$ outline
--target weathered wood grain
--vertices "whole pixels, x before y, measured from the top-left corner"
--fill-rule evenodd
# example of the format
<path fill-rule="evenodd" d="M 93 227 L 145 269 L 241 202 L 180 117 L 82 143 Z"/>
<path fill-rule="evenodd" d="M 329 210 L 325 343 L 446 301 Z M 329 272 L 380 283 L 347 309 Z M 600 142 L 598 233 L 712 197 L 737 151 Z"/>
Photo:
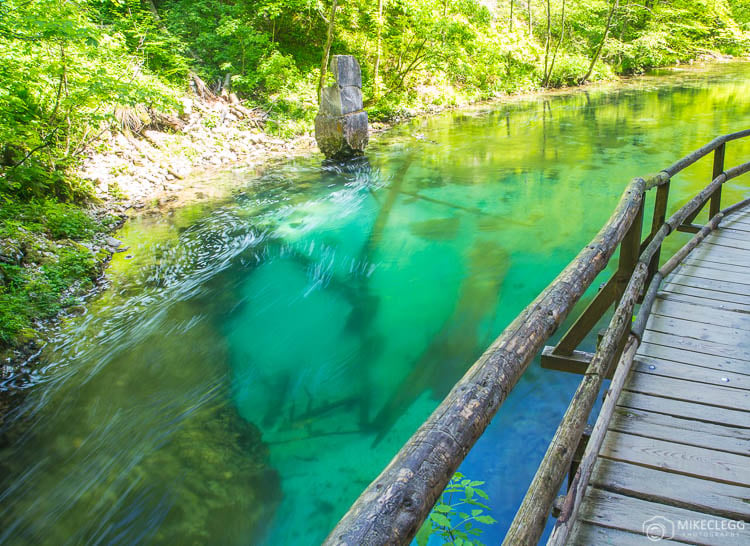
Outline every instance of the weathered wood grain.
<path fill-rule="evenodd" d="M 750 390 L 750 374 L 740 373 L 728 370 L 719 370 L 653 358 L 640 355 L 634 365 L 634 370 L 640 373 L 648 374 L 710 385 L 717 385 L 727 388 L 746 390 Z M 750 371 L 750 367 L 742 367 L 743 371 Z"/>
<path fill-rule="evenodd" d="M 747 412 L 712 407 L 699 404 L 633 392 L 625 391 L 618 400 L 618 406 L 626 408 L 635 409 L 690 419 L 707 423 L 713 423 L 741 428 L 750 429 L 750 420 Z"/>
<path fill-rule="evenodd" d="M 689 418 L 663 414 L 618 406 L 615 411 L 615 415 L 618 415 L 622 419 L 628 420 L 639 423 L 652 423 L 681 430 L 702 432 L 718 436 L 722 436 L 744 442 L 750 442 L 750 429 L 712 423 L 708 423 Z M 746 451 L 745 454 L 750 453 L 750 451 Z"/>
<path fill-rule="evenodd" d="M 689 429 L 682 426 L 673 426 L 675 419 L 667 416 L 645 412 L 628 411 L 621 408 L 616 410 L 609 425 L 609 430 L 698 447 L 717 450 L 744 456 L 750 454 L 750 439 L 726 435 L 737 429 L 706 424 Z"/>
<path fill-rule="evenodd" d="M 711 355 L 696 352 L 677 348 L 644 342 L 639 348 L 638 359 L 645 361 L 649 359 L 665 360 L 724 371 L 747 374 L 746 364 L 731 358 Z"/>
<path fill-rule="evenodd" d="M 666 284 L 661 286 L 661 290 L 658 295 L 662 298 L 670 298 L 682 301 L 695 301 L 700 304 L 714 307 L 720 309 L 725 308 L 741 312 L 750 312 L 750 302 L 747 297 L 731 294 L 717 293 L 710 290 L 680 285 Z"/>
<path fill-rule="evenodd" d="M 628 391 L 674 399 L 689 401 L 715 407 L 741 410 L 750 412 L 750 391 L 725 387 L 717 385 L 712 385 L 690 381 L 641 373 L 634 370 L 625 386 Z M 750 413 L 748 413 L 748 421 L 750 421 Z"/>
<path fill-rule="evenodd" d="M 743 486 L 750 486 L 750 457 L 650 438 L 611 431 L 606 437 L 599 456 L 614 460 L 633 463 L 678 474 Z"/>
<path fill-rule="evenodd" d="M 568 544 L 579 546 L 603 545 L 608 546 L 646 546 L 648 542 L 644 535 L 601 526 L 584 522 L 577 522 L 571 534 Z M 664 540 L 663 543 L 669 545 L 684 544 L 686 543 L 669 540 Z"/>
<path fill-rule="evenodd" d="M 648 330 L 677 335 L 694 339 L 732 345 L 749 345 L 750 337 L 745 330 L 703 322 L 701 315 L 693 315 L 690 320 L 680 318 L 663 316 L 656 314 L 651 317 L 648 324 Z"/>
<path fill-rule="evenodd" d="M 728 281 L 720 281 L 681 274 L 678 270 L 667 280 L 667 285 L 675 284 L 706 289 L 715 292 L 721 292 L 715 296 L 723 298 L 725 293 L 748 297 L 749 292 L 747 284 Z"/>
<path fill-rule="evenodd" d="M 685 349 L 707 354 L 732 358 L 750 362 L 750 349 L 731 345 L 708 341 L 701 340 L 672 334 L 647 330 L 642 341 L 673 347 Z"/>
<path fill-rule="evenodd" d="M 653 315 L 665 317 L 669 317 L 687 320 L 729 328 L 735 328 L 741 330 L 750 331 L 750 314 L 725 309 L 721 310 L 711 307 L 694 303 L 688 303 L 677 301 L 672 301 L 665 299 L 659 299 L 652 311 Z M 750 277 L 750 270 L 748 274 Z"/>
<path fill-rule="evenodd" d="M 677 476 L 660 470 L 612 460 L 599 459 L 593 473 L 591 483 L 599 489 L 651 502 L 669 505 L 736 520 L 747 520 L 750 516 L 750 505 L 746 501 L 750 496 L 750 488 L 685 476 Z"/>
<path fill-rule="evenodd" d="M 709 259 L 704 256 L 702 257 L 696 256 L 701 247 L 700 247 L 684 261 L 684 264 L 694 266 L 717 270 L 724 271 L 728 271 L 747 274 L 750 267 L 739 264 L 722 263 L 714 260 Z"/>
<path fill-rule="evenodd" d="M 726 281 L 746 286 L 748 291 L 750 291 L 750 276 L 744 271 L 740 273 L 735 272 L 724 269 L 714 269 L 706 267 L 698 267 L 691 265 L 683 265 L 678 270 L 680 274 L 711 280 Z"/>
<path fill-rule="evenodd" d="M 643 533 L 643 523 L 651 520 L 658 524 L 659 520 L 652 520 L 657 515 L 675 523 L 674 528 L 674 539 L 692 544 L 719 546 L 735 546 L 750 542 L 750 526 L 735 530 L 732 536 L 718 533 L 710 536 L 703 536 L 696 532 L 680 528 L 675 522 L 690 521 L 714 520 L 717 518 L 700 512 L 642 500 L 593 488 L 588 495 L 581 512 L 581 518 L 584 522 L 635 533 Z M 650 543 L 644 536 L 644 544 Z"/>

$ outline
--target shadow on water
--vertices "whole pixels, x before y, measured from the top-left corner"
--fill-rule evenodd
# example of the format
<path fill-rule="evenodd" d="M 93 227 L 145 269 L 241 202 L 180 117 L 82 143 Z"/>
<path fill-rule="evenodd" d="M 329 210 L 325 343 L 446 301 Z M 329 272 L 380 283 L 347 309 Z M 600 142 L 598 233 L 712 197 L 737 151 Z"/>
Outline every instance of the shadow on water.
<path fill-rule="evenodd" d="M 498 333 L 546 286 L 603 224 L 629 178 L 659 169 L 717 134 L 746 127 L 750 120 L 748 64 L 734 64 L 708 70 L 639 80 L 622 85 L 483 106 L 398 126 L 373 144 L 368 158 L 343 165 L 302 158 L 245 179 L 247 185 L 222 199 L 191 205 L 159 218 L 136 218 L 117 236 L 131 247 L 132 261 L 116 254 L 110 268 L 111 288 L 91 302 L 88 314 L 68 319 L 38 358 L 39 367 L 0 386 L 18 385 L 27 396 L 4 421 L 0 453 L 0 540 L 3 544 L 132 543 L 215 544 L 317 544 Z M 532 364 L 462 467 L 463 474 L 486 481 L 493 516 L 500 521 L 483 536 L 487 544 L 501 540 L 579 378 L 545 370 Z M 709 164 L 685 174 L 671 184 L 674 209 L 704 185 L 711 173 Z M 748 195 L 742 180 L 723 188 L 727 203 Z M 728 147 L 728 165 L 750 152 L 750 144 Z"/>

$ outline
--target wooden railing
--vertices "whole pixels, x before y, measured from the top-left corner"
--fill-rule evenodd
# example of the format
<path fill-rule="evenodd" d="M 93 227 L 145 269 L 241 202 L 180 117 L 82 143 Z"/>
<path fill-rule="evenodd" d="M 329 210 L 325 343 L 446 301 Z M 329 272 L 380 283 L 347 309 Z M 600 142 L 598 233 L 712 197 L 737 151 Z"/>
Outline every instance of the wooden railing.
<path fill-rule="evenodd" d="M 750 162 L 723 172 L 725 143 L 750 135 L 750 129 L 717 138 L 649 179 L 637 178 L 630 182 L 611 217 L 597 235 L 539 296 L 519 314 L 469 370 L 375 480 L 365 490 L 326 539 L 326 544 L 406 544 L 413 538 L 454 473 L 531 362 L 620 246 L 618 269 L 554 348 L 546 347 L 541 360 L 546 367 L 580 372 L 585 374 L 506 537 L 505 544 L 537 544 L 556 496 L 568 471 L 599 389 L 613 362 L 631 359 L 640 335 L 631 325 L 632 311 L 645 285 L 656 286 L 667 272 L 658 268 L 659 254 L 664 237 L 676 230 L 707 233 L 692 222 L 708 200 L 712 219 L 719 212 L 722 183 L 750 170 Z M 667 220 L 666 216 L 670 179 L 677 173 L 714 151 L 713 182 Z M 575 350 L 578 345 L 616 301 L 617 309 L 594 355 Z M 652 228 L 647 238 L 641 242 L 645 192 L 657 187 Z M 569 500 L 568 521 L 577 504 Z M 642 310 L 655 295 L 656 289 L 645 298 Z M 578 470 L 586 471 L 582 463 Z"/>

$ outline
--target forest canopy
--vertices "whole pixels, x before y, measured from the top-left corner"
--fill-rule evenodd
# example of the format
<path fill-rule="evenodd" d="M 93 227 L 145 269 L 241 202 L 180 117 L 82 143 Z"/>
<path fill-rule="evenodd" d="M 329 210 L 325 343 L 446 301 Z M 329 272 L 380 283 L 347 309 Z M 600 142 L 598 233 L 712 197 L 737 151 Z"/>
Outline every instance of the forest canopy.
<path fill-rule="evenodd" d="M 567 86 L 716 55 L 745 55 L 750 49 L 750 0 L 497 0 L 0 0 L 0 348 L 33 337 L 33 320 L 53 316 L 92 286 L 106 257 L 91 251 L 94 240 L 117 224 L 117 219 L 88 214 L 81 206 L 91 199 L 92 187 L 73 173 L 94 144 L 107 147 L 103 135 L 139 133 L 157 120 L 184 114 L 186 93 L 206 88 L 244 100 L 246 106 L 264 112 L 265 131 L 286 137 L 310 131 L 317 106 L 325 46 L 331 36 L 330 54 L 354 54 L 362 66 L 365 104 L 370 120 L 394 119 L 430 109 L 541 88 Z"/>
<path fill-rule="evenodd" d="M 432 105 L 450 105 L 533 88 L 565 86 L 689 60 L 710 53 L 742 55 L 750 48 L 750 0 L 594 0 L 586 3 L 561 0 L 417 0 L 339 1 L 334 11 L 329 0 L 0 0 L 0 153 L 0 190 L 29 196 L 53 194 L 72 199 L 80 189 L 63 182 L 69 167 L 106 124 L 118 122 L 118 111 L 145 116 L 148 109 L 178 109 L 176 98 L 188 88 L 189 75 L 194 71 L 216 90 L 224 88 L 270 111 L 269 130 L 287 134 L 309 130 L 316 108 L 321 59 L 329 24 L 333 32 L 332 53 L 354 54 L 362 64 L 365 100 L 371 119 L 389 118 Z"/>

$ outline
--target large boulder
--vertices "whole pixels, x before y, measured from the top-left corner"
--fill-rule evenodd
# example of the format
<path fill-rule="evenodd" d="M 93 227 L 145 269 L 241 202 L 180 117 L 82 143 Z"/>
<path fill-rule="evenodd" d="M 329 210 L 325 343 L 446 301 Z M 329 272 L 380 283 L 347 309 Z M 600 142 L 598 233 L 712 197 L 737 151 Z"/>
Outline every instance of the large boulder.
<path fill-rule="evenodd" d="M 361 87 L 361 70 L 356 59 L 349 55 L 334 55 L 330 63 L 330 71 L 334 76 L 336 83 L 321 90 L 320 109 L 315 121 L 315 135 L 319 148 L 328 158 L 339 159 L 355 156 L 362 154 L 368 142 L 368 119 L 363 107 Z"/>

